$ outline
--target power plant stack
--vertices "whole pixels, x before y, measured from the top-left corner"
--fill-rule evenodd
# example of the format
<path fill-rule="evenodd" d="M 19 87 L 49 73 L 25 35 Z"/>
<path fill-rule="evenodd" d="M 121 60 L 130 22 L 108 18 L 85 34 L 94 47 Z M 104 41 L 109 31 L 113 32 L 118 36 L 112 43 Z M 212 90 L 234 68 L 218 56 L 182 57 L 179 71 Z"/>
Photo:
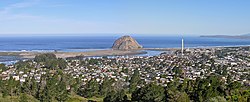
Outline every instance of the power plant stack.
<path fill-rule="evenodd" d="M 184 53 L 184 39 L 182 37 L 182 46 L 181 50 L 182 56 L 184 55 L 183 51 Z"/>

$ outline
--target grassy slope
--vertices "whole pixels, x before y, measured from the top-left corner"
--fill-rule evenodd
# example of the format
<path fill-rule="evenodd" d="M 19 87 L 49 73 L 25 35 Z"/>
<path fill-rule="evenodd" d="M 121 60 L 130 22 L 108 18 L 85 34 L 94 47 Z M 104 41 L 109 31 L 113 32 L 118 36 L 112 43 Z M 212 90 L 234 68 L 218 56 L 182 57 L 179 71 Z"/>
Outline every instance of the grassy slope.
<path fill-rule="evenodd" d="M 92 101 L 102 102 L 103 100 L 103 98 L 91 97 L 93 98 L 86 98 L 76 95 L 70 95 L 68 100 L 65 102 L 88 102 L 88 100 L 94 100 Z M 0 100 L 0 102 L 18 102 L 20 100 L 19 97 L 20 96 L 11 96 L 13 97 L 9 96 L 3 98 L 1 95 Z M 38 100 L 32 96 L 28 95 L 27 96 L 29 101 L 27 102 L 39 102 L 39 100 Z M 53 100 L 53 102 L 58 102 L 55 100 Z"/>
<path fill-rule="evenodd" d="M 8 96 L 4 98 L 2 97 L 0 97 L 0 102 L 18 102 L 19 101 L 19 97 L 18 96 L 14 96 L 10 97 L 12 96 Z M 26 99 L 30 100 L 27 102 L 40 102 L 32 96 L 28 95 L 27 96 L 28 98 Z"/>

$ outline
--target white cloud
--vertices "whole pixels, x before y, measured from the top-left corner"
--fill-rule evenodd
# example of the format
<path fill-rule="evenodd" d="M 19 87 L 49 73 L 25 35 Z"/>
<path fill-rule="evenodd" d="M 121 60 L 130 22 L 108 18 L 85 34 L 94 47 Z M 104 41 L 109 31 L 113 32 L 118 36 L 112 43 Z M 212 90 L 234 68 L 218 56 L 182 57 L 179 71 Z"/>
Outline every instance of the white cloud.
<path fill-rule="evenodd" d="M 13 10 L 18 9 L 24 8 L 31 7 L 37 4 L 40 0 L 33 0 L 29 1 L 22 2 L 11 4 L 6 6 L 1 9 L 0 10 L 0 14 L 4 14 L 11 13 Z"/>
<path fill-rule="evenodd" d="M 71 19 L 59 18 L 44 16 L 39 16 L 23 12 L 15 12 L 15 10 L 20 9 L 31 8 L 34 6 L 39 6 L 39 1 L 37 0 L 33 0 L 31 1 L 27 2 L 22 2 L 9 5 L 0 10 L 0 34 L 31 34 L 38 33 L 42 34 L 61 33 L 95 33 L 116 32 L 114 33 L 121 31 L 123 25 L 122 24 L 118 24 L 114 22 L 98 21 L 75 20 Z M 50 4 L 52 5 L 47 5 L 44 7 L 59 7 L 64 6 L 66 5 L 60 4 Z"/>

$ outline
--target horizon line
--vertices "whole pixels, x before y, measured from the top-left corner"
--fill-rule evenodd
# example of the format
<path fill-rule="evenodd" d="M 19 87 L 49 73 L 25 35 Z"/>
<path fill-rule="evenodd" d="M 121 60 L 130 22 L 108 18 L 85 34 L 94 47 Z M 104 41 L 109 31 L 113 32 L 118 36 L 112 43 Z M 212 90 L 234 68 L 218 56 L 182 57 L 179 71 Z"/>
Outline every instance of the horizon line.
<path fill-rule="evenodd" d="M 126 35 L 133 36 L 199 36 L 216 35 L 244 35 L 242 34 L 189 34 L 177 33 L 173 34 L 167 33 L 157 33 L 159 34 L 155 33 L 156 34 L 152 33 L 0 33 L 0 36 L 3 37 L 10 37 L 14 36 L 18 37 L 27 36 L 32 36 L 30 37 L 35 36 L 122 36 Z"/>

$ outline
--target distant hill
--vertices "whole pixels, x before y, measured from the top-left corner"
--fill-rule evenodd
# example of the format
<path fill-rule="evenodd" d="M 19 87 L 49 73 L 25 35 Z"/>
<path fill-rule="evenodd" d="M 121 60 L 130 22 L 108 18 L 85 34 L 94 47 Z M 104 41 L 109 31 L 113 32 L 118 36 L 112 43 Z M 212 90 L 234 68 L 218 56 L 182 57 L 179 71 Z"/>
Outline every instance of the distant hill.
<path fill-rule="evenodd" d="M 250 32 L 249 34 L 237 35 L 233 36 L 229 35 L 203 35 L 199 37 L 204 37 L 217 38 L 228 38 L 241 39 L 250 39 Z"/>
<path fill-rule="evenodd" d="M 243 34 L 243 36 L 250 36 L 250 33 L 246 34 Z"/>

